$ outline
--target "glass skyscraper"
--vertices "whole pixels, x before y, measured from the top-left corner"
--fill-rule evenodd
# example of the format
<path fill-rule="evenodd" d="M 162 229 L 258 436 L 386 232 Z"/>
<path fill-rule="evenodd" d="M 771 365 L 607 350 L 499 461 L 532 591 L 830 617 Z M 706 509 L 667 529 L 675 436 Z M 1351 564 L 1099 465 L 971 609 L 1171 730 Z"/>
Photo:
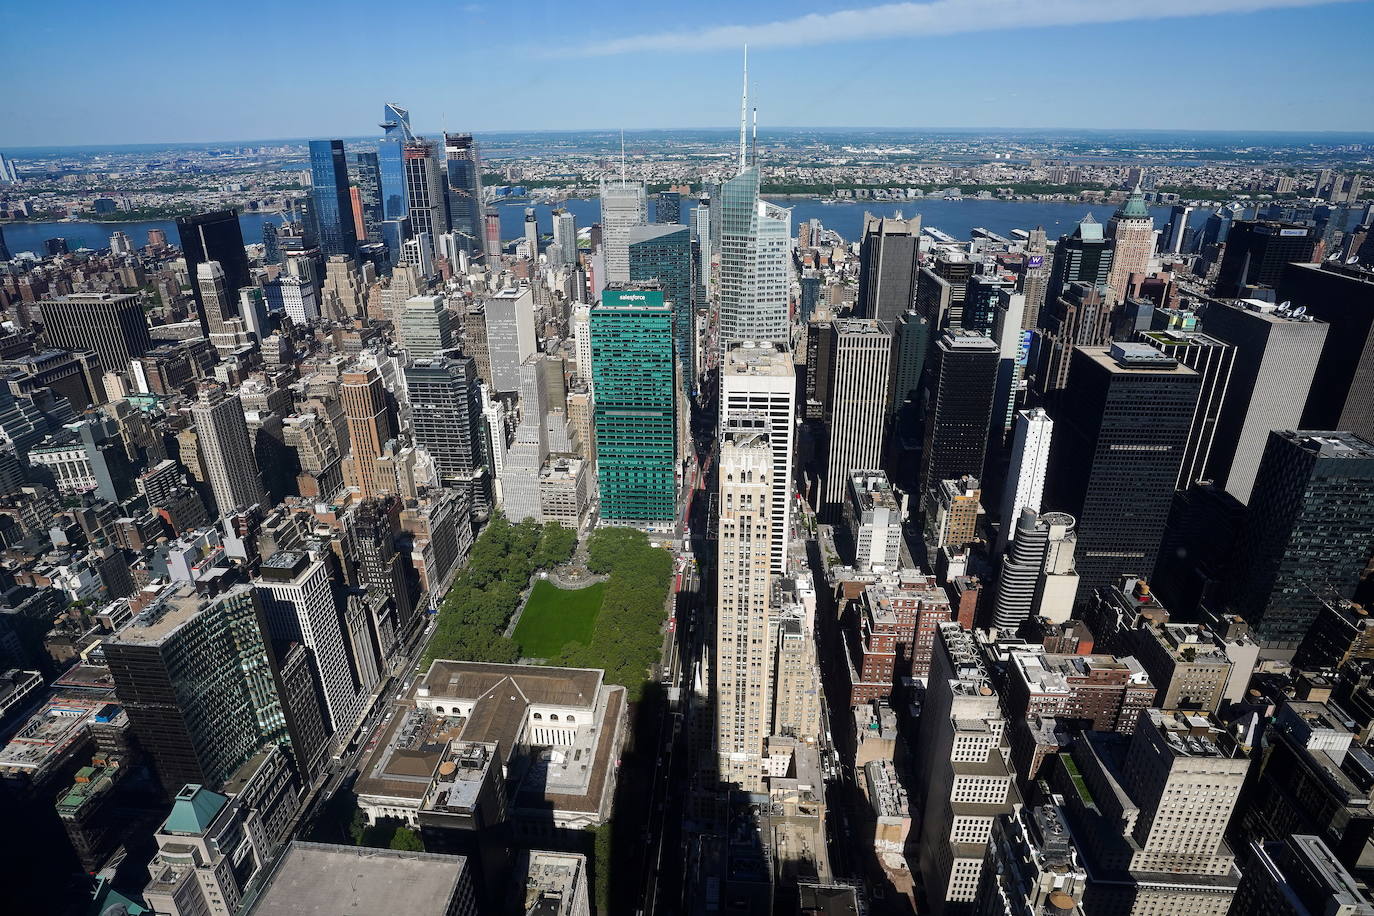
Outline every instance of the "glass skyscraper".
<path fill-rule="evenodd" d="M 413 138 L 408 111 L 392 102 L 384 105 L 384 115 L 380 125 L 384 131 L 384 136 L 378 142 L 378 161 L 380 177 L 382 211 L 384 220 L 399 220 L 408 214 L 408 202 L 403 151 L 404 144 Z"/>
<path fill-rule="evenodd" d="M 383 220 L 379 160 L 377 152 L 365 151 L 354 154 L 353 163 L 354 185 L 358 191 L 359 202 L 361 206 L 364 235 L 359 238 L 360 243 L 364 240 L 371 242 L 381 241 L 380 224 Z"/>
<path fill-rule="evenodd" d="M 756 340 L 790 344 L 788 304 L 788 253 L 790 237 L 790 211 L 759 199 L 760 178 L 757 165 L 749 165 L 722 185 L 720 213 L 720 345 L 723 352 L 729 341 Z"/>
<path fill-rule="evenodd" d="M 652 528 L 666 528 L 674 522 L 676 502 L 675 469 L 676 440 L 672 310 L 660 289 L 609 287 L 591 313 L 592 371 L 595 395 L 594 417 L 601 495 L 600 515 L 605 520 Z"/>
<path fill-rule="evenodd" d="M 690 231 L 685 225 L 654 225 L 631 228 L 629 238 L 629 258 L 630 280 L 634 283 L 657 281 L 673 311 L 674 339 L 678 362 L 684 389 L 690 392 L 695 384 L 692 360 L 692 319 L 693 311 L 691 250 Z"/>
<path fill-rule="evenodd" d="M 459 236 L 461 245 L 471 256 L 483 255 L 483 207 L 480 152 L 476 140 L 469 133 L 444 133 L 446 193 L 452 230 Z"/>
<path fill-rule="evenodd" d="M 310 140 L 309 147 L 312 178 L 312 197 L 314 201 L 319 244 L 325 256 L 340 255 L 352 256 L 356 253 L 357 239 L 352 218 L 346 155 L 342 140 Z"/>

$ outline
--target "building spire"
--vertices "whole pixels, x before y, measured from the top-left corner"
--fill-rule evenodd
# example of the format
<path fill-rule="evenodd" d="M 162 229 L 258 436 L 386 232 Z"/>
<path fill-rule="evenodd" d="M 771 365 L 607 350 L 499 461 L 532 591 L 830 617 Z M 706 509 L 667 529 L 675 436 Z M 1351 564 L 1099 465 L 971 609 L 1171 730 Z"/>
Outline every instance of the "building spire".
<path fill-rule="evenodd" d="M 739 151 L 739 167 L 742 172 L 748 166 L 747 159 L 746 137 L 747 129 L 748 95 L 748 48 L 746 43 L 744 47 L 743 84 L 741 105 Z"/>
<path fill-rule="evenodd" d="M 622 127 L 621 134 L 621 177 L 622 185 L 626 182 L 627 178 L 626 164 L 625 143 L 624 129 Z"/>

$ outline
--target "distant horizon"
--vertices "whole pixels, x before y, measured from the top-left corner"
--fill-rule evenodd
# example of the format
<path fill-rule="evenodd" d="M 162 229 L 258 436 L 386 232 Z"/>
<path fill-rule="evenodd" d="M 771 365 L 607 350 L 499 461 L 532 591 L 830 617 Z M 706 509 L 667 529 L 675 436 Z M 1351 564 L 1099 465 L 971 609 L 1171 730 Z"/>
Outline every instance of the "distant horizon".
<path fill-rule="evenodd" d="M 841 133 L 870 131 L 952 133 L 983 133 L 1017 135 L 1167 135 L 1201 137 L 1287 137 L 1298 138 L 1341 137 L 1374 139 L 1374 129 L 1347 129 L 1333 128 L 1311 129 L 1239 128 L 1089 127 L 1046 126 L 1042 127 L 898 125 L 869 125 L 853 126 L 831 125 L 761 125 L 758 130 L 760 137 L 781 132 L 808 131 Z M 13 159 L 31 151 L 137 148 L 164 148 L 182 146 L 256 146 L 278 144 L 301 144 L 317 139 L 337 139 L 353 142 L 379 139 L 381 133 L 356 135 L 318 134 L 287 137 L 259 137 L 121 142 L 96 141 L 81 143 L 10 145 L 0 146 L 0 152 Z M 626 136 L 691 131 L 718 132 L 728 137 L 738 133 L 738 126 L 711 125 L 662 127 L 509 128 L 448 130 L 450 132 L 493 136 L 618 134 L 623 131 Z M 441 137 L 445 129 L 428 130 L 415 128 L 416 136 Z"/>

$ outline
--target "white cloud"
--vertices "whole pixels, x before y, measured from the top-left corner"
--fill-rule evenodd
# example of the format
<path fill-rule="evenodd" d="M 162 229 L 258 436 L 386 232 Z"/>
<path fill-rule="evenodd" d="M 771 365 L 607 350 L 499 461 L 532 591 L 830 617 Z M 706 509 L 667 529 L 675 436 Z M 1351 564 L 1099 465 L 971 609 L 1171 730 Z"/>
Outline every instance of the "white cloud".
<path fill-rule="evenodd" d="M 571 50 L 574 55 L 604 55 L 651 51 L 706 51 L 741 48 L 745 44 L 760 48 L 791 47 L 898 37 L 937 36 L 973 32 L 1252 12 L 1270 9 L 1314 6 L 1355 0 L 931 0 L 927 2 L 905 2 L 823 13 L 753 25 L 724 25 L 697 31 L 663 32 L 603 40 Z"/>

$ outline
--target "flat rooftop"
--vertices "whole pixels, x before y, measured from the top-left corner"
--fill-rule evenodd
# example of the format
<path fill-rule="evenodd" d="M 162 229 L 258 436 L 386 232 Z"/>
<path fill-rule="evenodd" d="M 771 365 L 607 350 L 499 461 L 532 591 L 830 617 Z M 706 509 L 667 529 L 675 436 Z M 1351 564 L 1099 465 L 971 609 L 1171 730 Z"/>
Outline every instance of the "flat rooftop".
<path fill-rule="evenodd" d="M 795 371 L 792 357 L 785 351 L 768 342 L 744 341 L 736 344 L 732 344 L 726 354 L 724 374 L 731 375 L 753 375 L 792 378 Z"/>
<path fill-rule="evenodd" d="M 248 590 L 249 586 L 240 586 L 230 590 L 223 595 L 213 598 L 198 594 L 190 584 L 183 584 L 177 587 L 166 589 L 128 624 L 107 640 L 112 644 L 143 645 L 159 645 L 218 601 L 224 598 Z"/>
<path fill-rule="evenodd" d="M 506 678 L 510 677 L 530 704 L 559 705 L 591 708 L 596 701 L 603 676 L 601 669 L 542 667 L 448 660 L 434 660 L 419 685 L 420 697 L 474 700 L 482 697 Z"/>
<path fill-rule="evenodd" d="M 249 911 L 254 916 L 368 916 L 387 912 L 410 916 L 446 916 L 467 863 L 465 857 L 293 841 Z"/>

